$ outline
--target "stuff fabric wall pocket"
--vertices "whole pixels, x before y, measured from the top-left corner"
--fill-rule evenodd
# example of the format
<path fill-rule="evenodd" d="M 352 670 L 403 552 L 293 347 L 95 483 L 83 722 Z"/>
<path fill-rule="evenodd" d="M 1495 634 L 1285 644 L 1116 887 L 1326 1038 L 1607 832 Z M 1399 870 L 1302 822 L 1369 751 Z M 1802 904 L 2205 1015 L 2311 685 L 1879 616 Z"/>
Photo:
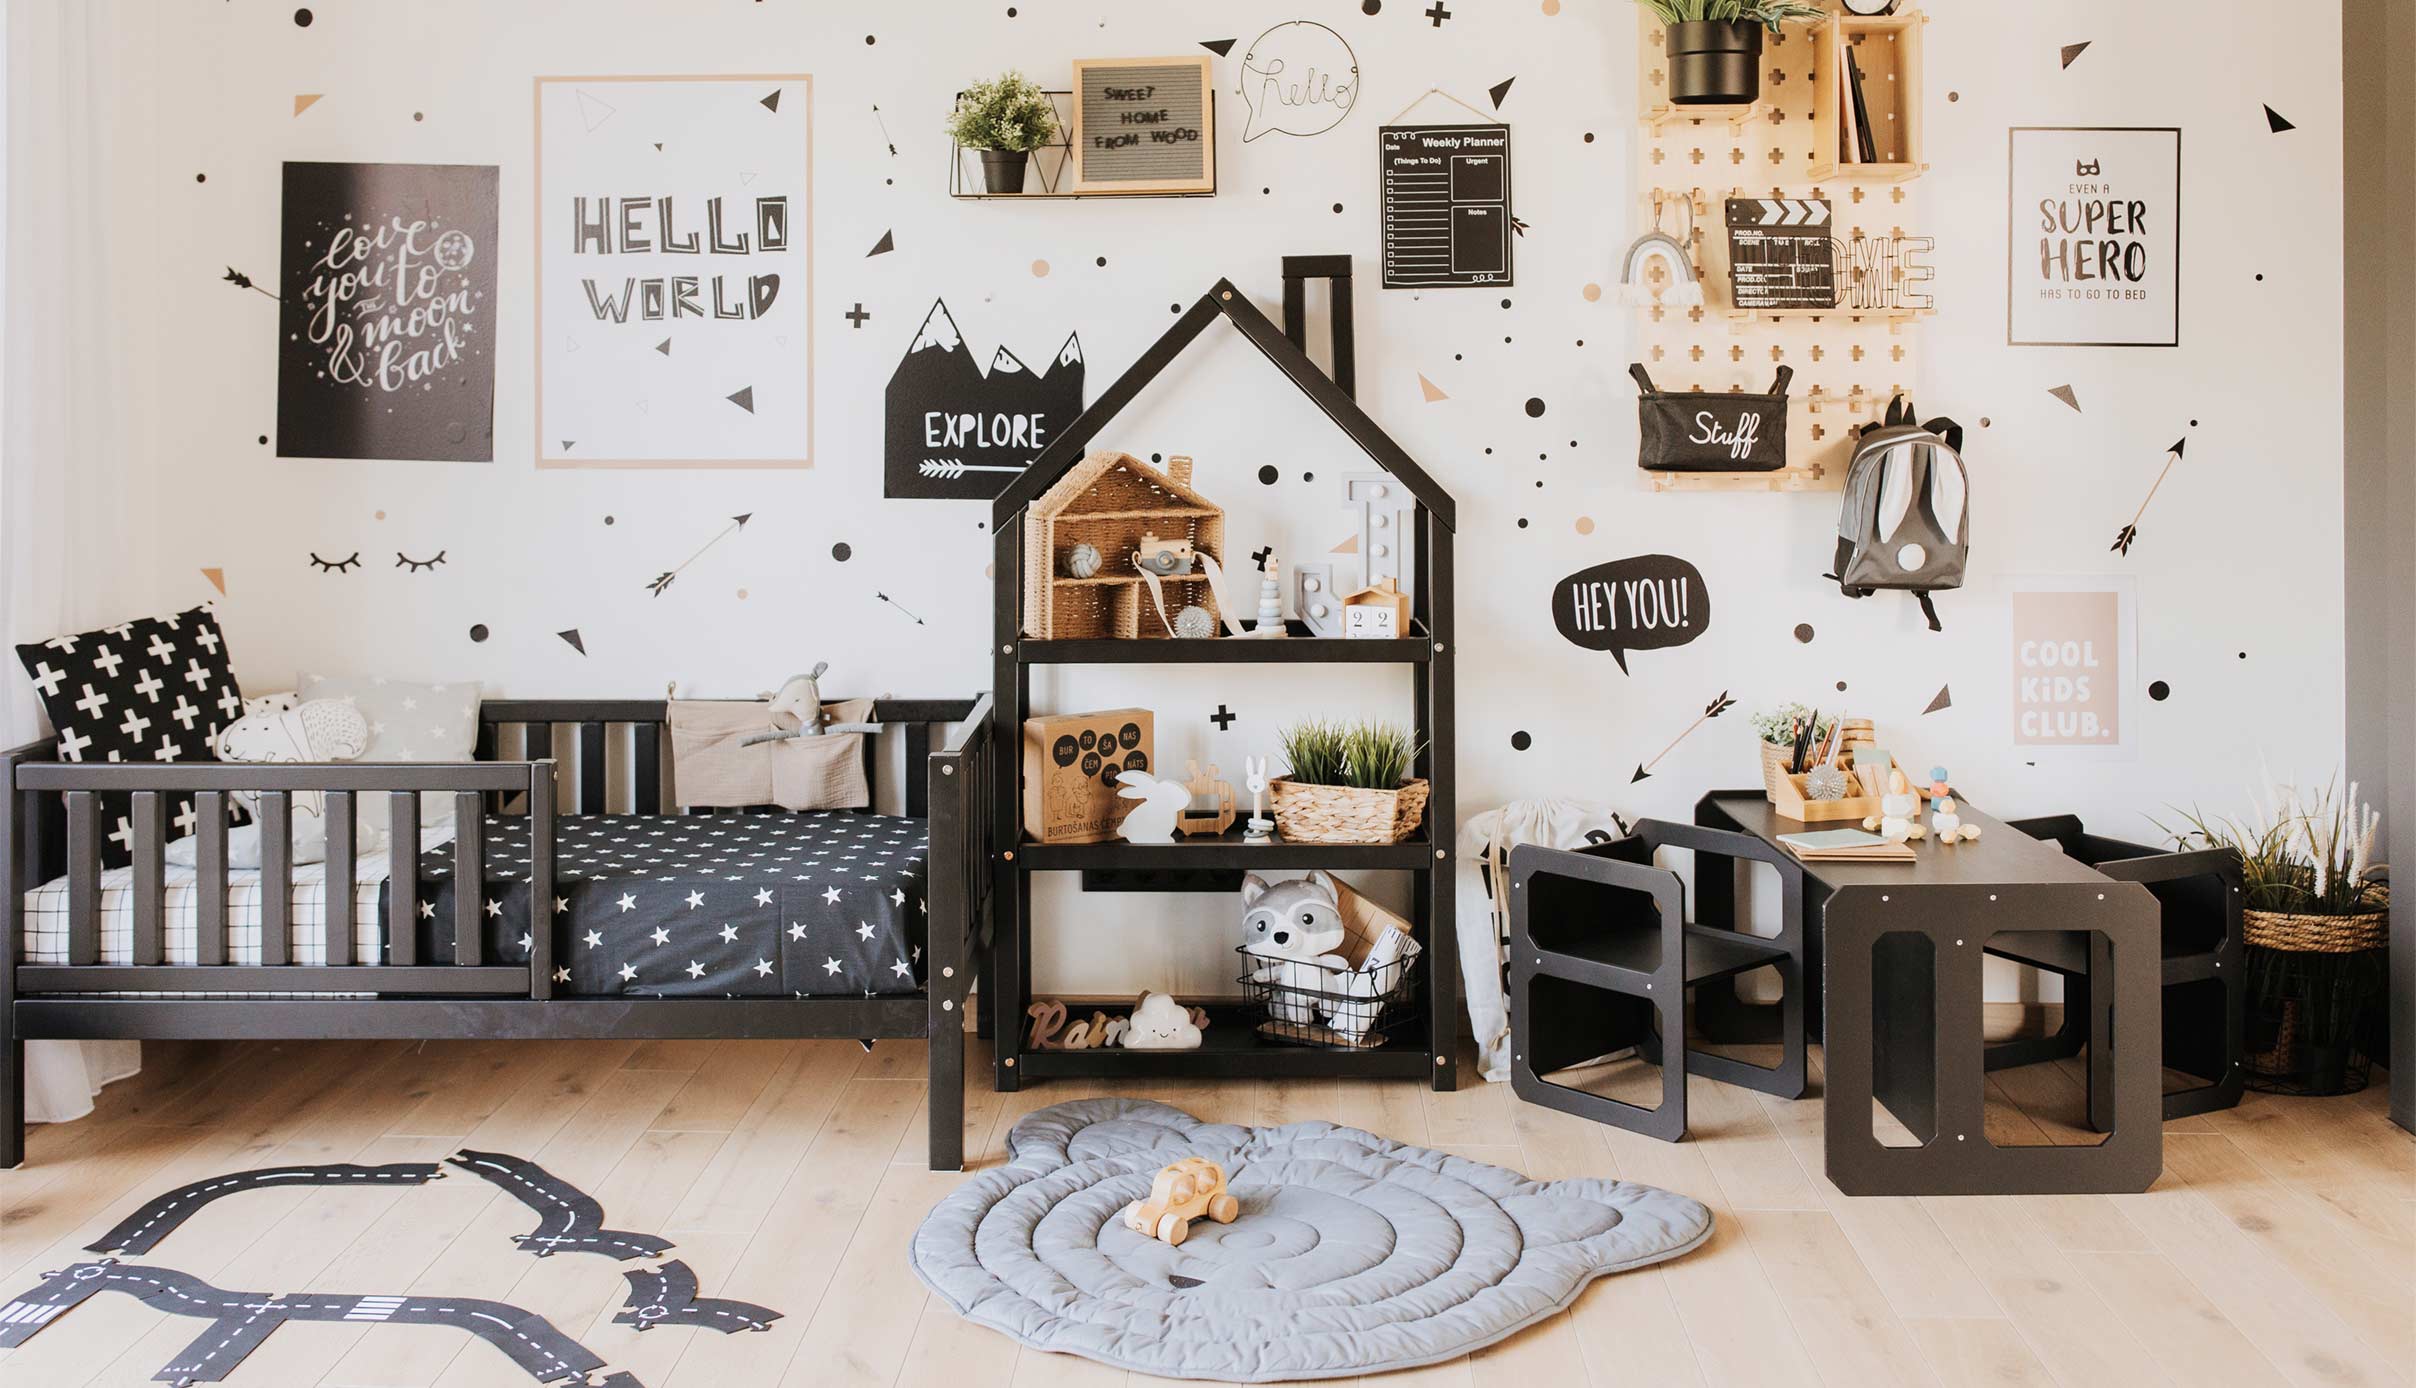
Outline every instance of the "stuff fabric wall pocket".
<path fill-rule="evenodd" d="M 1780 366 L 1768 394 L 1658 391 L 1641 362 L 1628 368 L 1639 386 L 1640 449 L 1639 466 L 1645 470 L 1695 472 L 1759 472 L 1780 470 L 1786 466 L 1787 394 L 1793 368 Z"/>

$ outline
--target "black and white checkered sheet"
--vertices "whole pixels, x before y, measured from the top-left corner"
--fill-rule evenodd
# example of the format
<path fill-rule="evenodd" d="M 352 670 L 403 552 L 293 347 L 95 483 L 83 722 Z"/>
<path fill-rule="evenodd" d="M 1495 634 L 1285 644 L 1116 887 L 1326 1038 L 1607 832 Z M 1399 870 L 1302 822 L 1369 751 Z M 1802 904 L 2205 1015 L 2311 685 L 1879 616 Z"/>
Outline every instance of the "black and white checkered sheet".
<path fill-rule="evenodd" d="M 901 994 L 920 991 L 926 937 L 927 828 L 925 820 L 847 813 L 695 816 L 578 816 L 557 820 L 553 902 L 555 981 L 558 992 L 583 996 L 811 996 Z M 529 957 L 529 836 L 525 817 L 489 816 L 484 820 L 485 944 L 489 960 L 520 963 Z M 454 941 L 455 845 L 449 843 L 421 855 L 420 948 L 423 961 L 450 960 Z"/>

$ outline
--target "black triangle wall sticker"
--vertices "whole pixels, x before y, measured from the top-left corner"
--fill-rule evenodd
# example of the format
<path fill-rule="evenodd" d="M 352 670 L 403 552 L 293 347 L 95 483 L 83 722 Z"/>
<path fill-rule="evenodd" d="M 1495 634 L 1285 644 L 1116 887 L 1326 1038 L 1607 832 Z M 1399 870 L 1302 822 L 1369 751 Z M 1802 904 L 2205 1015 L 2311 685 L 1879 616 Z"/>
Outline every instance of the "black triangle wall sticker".
<path fill-rule="evenodd" d="M 2294 124 L 2279 114 L 2269 105 L 2264 105 L 2263 110 L 2269 124 L 2269 128 L 2272 133 L 2279 133 L 2295 129 Z"/>
<path fill-rule="evenodd" d="M 1231 48 L 1235 45 L 1236 40 L 1232 38 L 1203 41 L 1199 45 L 1220 56 L 1228 56 Z"/>

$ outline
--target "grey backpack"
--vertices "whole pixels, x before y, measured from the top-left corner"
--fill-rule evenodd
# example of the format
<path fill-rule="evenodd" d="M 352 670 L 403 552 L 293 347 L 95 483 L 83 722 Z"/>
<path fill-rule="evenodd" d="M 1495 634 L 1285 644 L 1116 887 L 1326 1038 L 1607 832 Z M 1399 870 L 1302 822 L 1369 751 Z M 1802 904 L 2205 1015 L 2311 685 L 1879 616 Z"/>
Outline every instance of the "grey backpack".
<path fill-rule="evenodd" d="M 1833 577 L 1847 596 L 1861 599 L 1880 589 L 1907 590 L 1916 596 L 1932 631 L 1941 629 L 1930 594 L 1962 585 L 1968 554 L 1967 515 L 1968 478 L 1960 453 L 1962 429 L 1944 416 L 1920 424 L 1908 401 L 1892 399 L 1883 422 L 1865 426 L 1847 470 Z"/>

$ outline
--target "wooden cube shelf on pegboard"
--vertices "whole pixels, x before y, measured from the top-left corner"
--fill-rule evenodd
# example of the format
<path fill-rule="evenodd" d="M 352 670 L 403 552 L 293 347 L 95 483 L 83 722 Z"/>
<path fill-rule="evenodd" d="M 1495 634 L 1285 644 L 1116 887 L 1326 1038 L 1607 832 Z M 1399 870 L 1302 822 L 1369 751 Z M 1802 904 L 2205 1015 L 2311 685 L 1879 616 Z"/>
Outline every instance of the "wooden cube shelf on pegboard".
<path fill-rule="evenodd" d="M 1760 391 L 1779 364 L 1794 367 L 1796 387 L 1788 414 L 1787 467 L 1774 473 L 1645 473 L 1654 491 L 1801 491 L 1841 489 L 1858 428 L 1881 418 L 1892 395 L 1914 393 L 1918 335 L 1912 326 L 1932 309 L 1852 305 L 1901 303 L 1918 296 L 1897 293 L 1927 272 L 1881 250 L 1917 233 L 1918 200 L 1910 181 L 1919 175 L 1919 13 L 1868 20 L 1839 15 L 1814 26 L 1790 26 L 1764 46 L 1761 99 L 1746 107 L 1682 106 L 1669 102 L 1663 26 L 1640 9 L 1640 82 L 1639 224 L 1658 224 L 1687 243 L 1702 284 L 1704 303 L 1688 305 L 1670 298 L 1667 263 L 1649 259 L 1639 268 L 1652 301 L 1636 308 L 1635 354 L 1664 390 Z M 1729 198 L 1826 200 L 1839 251 L 1834 271 L 1843 307 L 1735 308 L 1724 206 Z M 1846 44 L 1856 45 L 1879 162 L 1841 162 L 1837 73 Z M 1859 241 L 1868 254 L 1847 254 Z"/>

